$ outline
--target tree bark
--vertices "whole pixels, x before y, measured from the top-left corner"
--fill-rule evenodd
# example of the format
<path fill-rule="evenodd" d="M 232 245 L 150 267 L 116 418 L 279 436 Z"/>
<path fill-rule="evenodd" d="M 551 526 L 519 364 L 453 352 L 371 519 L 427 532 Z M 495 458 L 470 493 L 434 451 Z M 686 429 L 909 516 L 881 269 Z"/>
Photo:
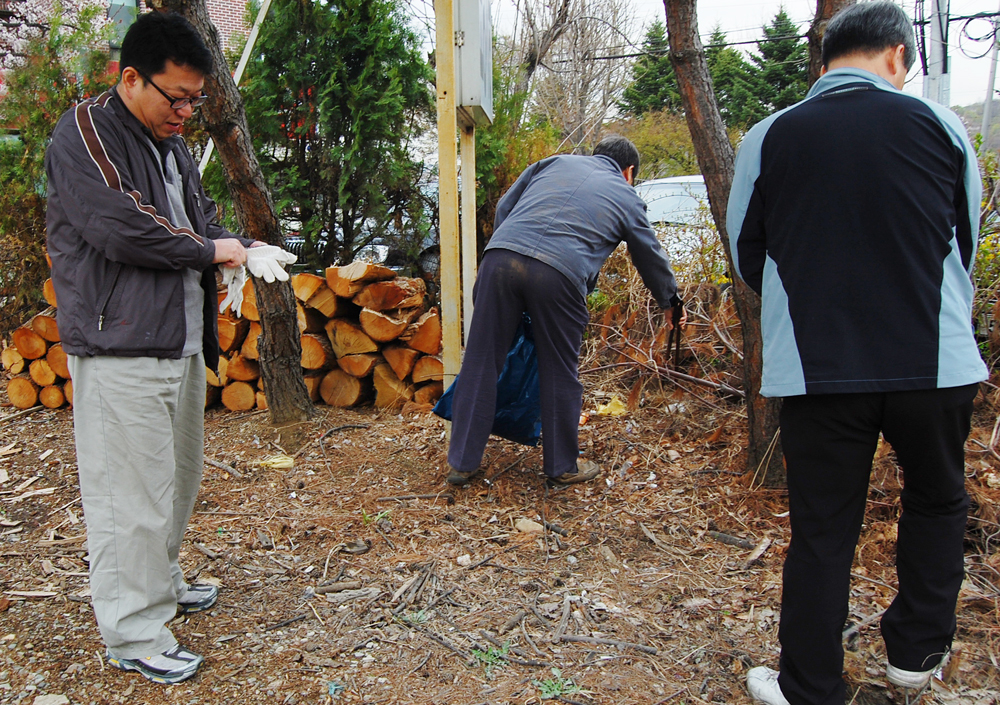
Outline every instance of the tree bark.
<path fill-rule="evenodd" d="M 809 56 L 808 85 L 812 86 L 820 76 L 822 65 L 822 42 L 828 22 L 840 10 L 856 3 L 856 0 L 817 0 L 817 10 L 813 21 L 807 33 Z"/>
<path fill-rule="evenodd" d="M 716 102 L 704 50 L 699 37 L 695 0 L 664 0 L 671 58 L 677 78 L 687 122 L 708 192 L 711 212 L 723 246 L 730 272 L 734 272 L 731 248 L 726 223 L 728 200 L 734 174 L 735 155 Z M 761 397 L 762 341 L 760 322 L 760 299 L 745 282 L 733 275 L 733 294 L 742 329 L 743 345 L 743 381 L 746 398 L 749 432 L 747 470 L 755 471 L 764 464 L 764 484 L 771 487 L 784 485 L 785 471 L 777 432 L 780 400 Z"/>
<path fill-rule="evenodd" d="M 278 246 L 284 245 L 273 202 L 253 148 L 243 103 L 223 54 L 217 30 L 209 17 L 205 0 L 147 0 L 148 5 L 159 11 L 174 11 L 186 17 L 202 35 L 212 55 L 215 66 L 213 74 L 205 77 L 205 92 L 213 97 L 202 108 L 206 123 L 223 165 L 227 186 L 232 194 L 236 215 L 245 236 Z M 277 426 L 286 426 L 311 419 L 314 411 L 300 368 L 301 352 L 294 294 L 290 282 L 267 283 L 252 276 L 263 331 L 258 343 L 259 356 L 271 423 Z"/>

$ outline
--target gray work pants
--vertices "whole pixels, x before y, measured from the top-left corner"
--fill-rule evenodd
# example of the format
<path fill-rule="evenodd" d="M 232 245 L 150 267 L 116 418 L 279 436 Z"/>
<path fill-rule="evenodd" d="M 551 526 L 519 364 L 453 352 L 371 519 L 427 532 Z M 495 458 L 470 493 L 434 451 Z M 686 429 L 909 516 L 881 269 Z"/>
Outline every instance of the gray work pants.
<path fill-rule="evenodd" d="M 79 477 L 90 558 L 90 586 L 95 615 L 105 644 L 120 658 L 142 658 L 167 650 L 177 642 L 165 624 L 175 617 L 177 598 L 186 585 L 178 561 L 180 544 L 192 511 L 202 476 L 204 451 L 204 414 L 206 375 L 202 353 L 177 360 L 152 358 L 68 357 L 74 388 L 74 423 Z"/>

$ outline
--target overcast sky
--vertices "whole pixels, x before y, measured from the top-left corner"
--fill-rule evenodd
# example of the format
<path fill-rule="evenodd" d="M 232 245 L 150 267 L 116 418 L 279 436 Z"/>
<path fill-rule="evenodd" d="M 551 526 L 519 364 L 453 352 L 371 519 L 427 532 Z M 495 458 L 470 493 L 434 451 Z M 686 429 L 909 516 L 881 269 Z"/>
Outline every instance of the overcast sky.
<path fill-rule="evenodd" d="M 720 26 L 731 43 L 762 38 L 761 27 L 769 23 L 782 6 L 804 34 L 816 11 L 816 0 L 698 0 L 698 20 L 701 34 L 705 40 L 716 25 Z M 951 63 L 951 104 L 964 106 L 985 101 L 990 59 L 988 42 L 973 43 L 959 36 L 965 22 L 952 22 L 949 34 L 949 55 Z M 641 37 L 640 28 L 657 19 L 663 20 L 665 16 L 663 0 L 631 0 L 636 16 L 636 36 Z M 1000 0 L 951 0 L 950 13 L 952 17 L 966 16 L 982 12 L 996 12 L 1000 6 Z M 515 13 L 515 0 L 493 0 L 494 25 L 501 32 L 512 26 Z M 919 95 L 922 90 L 922 75 L 918 59 L 905 90 Z M 988 20 L 976 20 L 967 27 L 972 37 L 985 35 L 991 28 Z M 902 0 L 902 5 L 909 15 L 913 16 L 914 0 Z M 986 54 L 984 58 L 972 59 L 963 55 L 962 48 L 974 56 Z M 925 0 L 929 12 L 932 0 Z"/>

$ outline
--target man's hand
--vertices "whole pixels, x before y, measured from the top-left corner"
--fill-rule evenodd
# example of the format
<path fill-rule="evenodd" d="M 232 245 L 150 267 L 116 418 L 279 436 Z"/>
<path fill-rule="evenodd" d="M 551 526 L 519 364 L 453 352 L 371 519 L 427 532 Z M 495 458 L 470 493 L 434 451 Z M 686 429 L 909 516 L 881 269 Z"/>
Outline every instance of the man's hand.
<path fill-rule="evenodd" d="M 687 313 L 682 303 L 678 305 L 670 309 L 669 308 L 670 314 L 665 317 L 665 327 L 667 331 L 671 331 L 676 326 L 683 330 L 688 322 Z"/>
<path fill-rule="evenodd" d="M 235 267 L 245 264 L 247 257 L 247 253 L 246 249 L 240 241 L 232 238 L 221 238 L 214 240 L 216 249 L 215 254 L 214 263 L 221 264 L 225 267 Z"/>

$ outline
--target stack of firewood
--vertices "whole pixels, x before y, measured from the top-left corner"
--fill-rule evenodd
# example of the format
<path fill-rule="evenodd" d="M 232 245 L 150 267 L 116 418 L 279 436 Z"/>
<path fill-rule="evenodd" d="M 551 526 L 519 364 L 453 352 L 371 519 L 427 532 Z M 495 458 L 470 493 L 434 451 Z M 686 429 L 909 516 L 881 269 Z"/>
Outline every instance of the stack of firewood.
<path fill-rule="evenodd" d="M 422 404 L 432 403 L 443 394 L 443 365 L 440 358 L 441 328 L 437 308 L 427 309 L 424 281 L 397 276 L 391 269 L 356 261 L 348 266 L 327 268 L 325 277 L 304 273 L 292 277 L 301 336 L 303 376 L 312 401 L 347 407 L 373 400 L 379 408 L 399 407 L 409 400 Z M 54 290 L 49 279 L 44 290 L 50 307 L 13 332 L 11 344 L 3 349 L 0 361 L 11 376 L 6 390 L 14 407 L 25 409 L 40 403 L 52 409 L 72 402 L 72 384 L 56 326 Z M 206 408 L 219 402 L 234 412 L 267 407 L 259 368 L 257 343 L 262 330 L 252 282 L 247 281 L 239 319 L 229 309 L 218 318 L 220 350 L 219 373 L 207 370 Z"/>
<path fill-rule="evenodd" d="M 292 277 L 301 336 L 303 375 L 312 400 L 347 408 L 373 399 L 379 408 L 397 407 L 409 401 L 425 404 L 434 402 L 443 392 L 443 364 L 438 355 L 441 349 L 441 330 L 438 310 L 426 308 L 426 292 L 423 280 L 398 277 L 391 269 L 356 261 L 348 266 L 327 268 L 325 278 L 314 274 L 300 274 Z M 237 412 L 268 405 L 260 381 L 257 345 L 261 330 L 252 282 L 246 283 L 240 319 L 228 311 L 219 317 L 220 361 L 219 376 L 210 371 L 206 402 L 207 406 L 219 399 L 226 408 Z"/>
<path fill-rule="evenodd" d="M 40 403 L 48 408 L 56 409 L 67 403 L 72 404 L 72 384 L 67 364 L 67 357 L 62 347 L 56 322 L 54 290 L 50 279 L 44 286 L 44 296 L 51 307 L 38 314 L 12 333 L 10 345 L 4 348 L 0 356 L 4 368 L 11 376 L 7 388 L 8 397 L 12 405 L 20 409 L 28 409 Z"/>

